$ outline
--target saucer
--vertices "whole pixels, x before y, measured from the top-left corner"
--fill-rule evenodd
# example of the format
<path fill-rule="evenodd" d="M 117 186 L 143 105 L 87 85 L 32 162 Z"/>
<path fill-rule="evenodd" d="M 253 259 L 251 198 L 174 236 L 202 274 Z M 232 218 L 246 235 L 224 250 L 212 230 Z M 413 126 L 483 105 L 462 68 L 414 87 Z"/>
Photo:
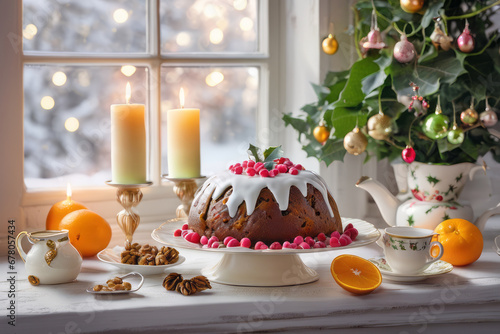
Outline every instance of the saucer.
<path fill-rule="evenodd" d="M 453 265 L 447 262 L 439 260 L 431 264 L 427 269 L 420 273 L 416 274 L 409 275 L 394 273 L 383 256 L 378 258 L 373 258 L 369 259 L 372 263 L 376 265 L 379 270 L 384 278 L 389 280 L 403 282 L 412 282 L 424 280 L 428 278 L 433 277 L 444 274 L 449 272 L 453 270 Z"/>

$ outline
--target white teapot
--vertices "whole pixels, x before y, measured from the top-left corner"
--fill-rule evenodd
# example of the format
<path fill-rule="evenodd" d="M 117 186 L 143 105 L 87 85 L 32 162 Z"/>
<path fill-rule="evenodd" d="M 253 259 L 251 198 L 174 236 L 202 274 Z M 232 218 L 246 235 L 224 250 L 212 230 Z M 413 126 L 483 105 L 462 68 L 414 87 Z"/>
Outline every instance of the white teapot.
<path fill-rule="evenodd" d="M 44 230 L 29 233 L 25 231 L 20 232 L 16 238 L 16 246 L 20 256 L 25 263 L 25 268 L 29 281 L 32 285 L 68 283 L 76 279 L 80 271 L 82 259 L 76 248 L 69 243 L 68 230 Z M 23 249 L 21 242 L 26 235 L 29 241 L 33 245 L 27 254 Z"/>

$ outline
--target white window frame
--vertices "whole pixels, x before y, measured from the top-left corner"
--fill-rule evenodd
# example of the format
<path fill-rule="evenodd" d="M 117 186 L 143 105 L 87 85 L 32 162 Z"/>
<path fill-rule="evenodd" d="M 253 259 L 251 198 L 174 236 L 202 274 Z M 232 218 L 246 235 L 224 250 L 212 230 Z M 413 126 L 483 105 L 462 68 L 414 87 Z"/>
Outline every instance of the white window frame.
<path fill-rule="evenodd" d="M 91 65 L 124 65 L 145 66 L 149 69 L 148 112 L 149 136 L 148 175 L 154 185 L 143 190 L 144 196 L 141 206 L 147 205 L 148 200 L 156 200 L 160 199 L 175 200 L 171 184 L 161 179 L 161 151 L 160 147 L 161 125 L 160 115 L 161 83 L 161 71 L 162 65 L 173 66 L 253 66 L 259 68 L 259 100 L 257 116 L 257 128 L 268 127 L 269 117 L 269 64 L 270 60 L 269 47 L 269 0 L 258 0 L 258 53 L 209 53 L 161 54 L 161 43 L 159 17 L 160 0 L 147 0 L 148 28 L 148 39 L 147 52 L 143 54 L 116 54 L 84 54 L 59 52 L 55 54 L 49 53 L 25 51 L 21 56 L 22 67 L 26 64 Z M 65 189 L 28 189 L 24 188 L 22 203 L 23 208 L 28 211 L 28 226 L 40 225 L 39 219 L 36 219 L 32 209 L 50 205 L 64 197 Z M 91 206 L 93 202 L 114 201 L 115 190 L 104 185 L 95 187 L 77 188 L 73 190 L 74 198 Z M 153 220 L 164 216 L 165 208 L 158 209 L 148 208 L 147 212 L 155 211 L 147 217 Z M 114 205 L 111 209 L 107 210 L 101 208 L 100 212 L 105 218 L 110 219 L 117 213 Z M 259 136 L 260 140 L 258 144 L 266 146 L 270 139 Z M 20 8 L 18 20 L 22 22 L 22 8 Z M 174 213 L 175 207 L 168 210 Z"/>

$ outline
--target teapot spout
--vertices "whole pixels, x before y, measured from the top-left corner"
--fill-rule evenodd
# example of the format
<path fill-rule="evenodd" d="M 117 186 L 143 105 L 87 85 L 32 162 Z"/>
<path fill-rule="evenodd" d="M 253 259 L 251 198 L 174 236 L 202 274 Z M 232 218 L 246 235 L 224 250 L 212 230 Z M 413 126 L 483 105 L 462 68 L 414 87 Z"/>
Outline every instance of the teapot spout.
<path fill-rule="evenodd" d="M 475 224 L 479 229 L 483 233 L 486 223 L 491 216 L 500 214 L 500 203 L 495 206 L 496 207 L 491 208 L 485 212 L 479 217 L 476 219 Z"/>
<path fill-rule="evenodd" d="M 381 212 L 383 218 L 389 226 L 396 226 L 396 216 L 398 207 L 401 203 L 395 196 L 390 193 L 388 189 L 379 182 L 378 181 L 366 176 L 362 176 L 356 183 L 356 187 L 363 189 L 369 193 L 374 199 L 376 204 Z"/>

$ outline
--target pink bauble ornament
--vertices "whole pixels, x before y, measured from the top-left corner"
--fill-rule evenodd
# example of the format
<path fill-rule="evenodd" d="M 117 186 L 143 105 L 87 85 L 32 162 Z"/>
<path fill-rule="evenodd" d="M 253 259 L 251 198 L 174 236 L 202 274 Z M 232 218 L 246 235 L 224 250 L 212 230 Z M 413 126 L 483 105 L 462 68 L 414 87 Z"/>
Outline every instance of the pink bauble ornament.
<path fill-rule="evenodd" d="M 458 37 L 457 42 L 459 48 L 462 52 L 467 53 L 473 51 L 475 45 L 475 41 L 473 37 L 470 32 L 468 23 L 466 23 L 466 25 L 461 35 Z"/>
<path fill-rule="evenodd" d="M 492 127 L 496 125 L 498 121 L 498 118 L 496 112 L 491 108 L 487 108 L 486 110 L 482 112 L 479 116 L 481 121 L 484 125 L 486 127 Z"/>
<path fill-rule="evenodd" d="M 416 154 L 413 148 L 409 146 L 407 146 L 402 152 L 402 159 L 407 163 L 411 163 L 415 160 Z"/>
<path fill-rule="evenodd" d="M 403 63 L 408 63 L 414 60 L 416 52 L 413 44 L 407 40 L 407 38 L 405 34 L 403 34 L 400 41 L 395 44 L 393 52 L 394 57 L 398 62 Z"/>

